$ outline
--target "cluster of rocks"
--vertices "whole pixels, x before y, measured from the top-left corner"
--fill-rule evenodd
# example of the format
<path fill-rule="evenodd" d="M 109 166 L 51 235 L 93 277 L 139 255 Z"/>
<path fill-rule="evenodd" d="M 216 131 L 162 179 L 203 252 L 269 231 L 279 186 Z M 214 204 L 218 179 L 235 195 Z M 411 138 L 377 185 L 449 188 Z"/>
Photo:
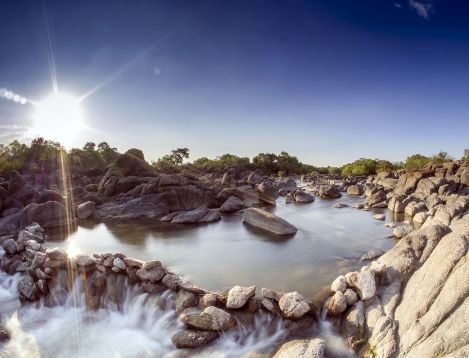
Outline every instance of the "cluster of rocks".
<path fill-rule="evenodd" d="M 127 257 L 120 253 L 69 256 L 65 251 L 55 248 L 45 248 L 44 243 L 47 238 L 42 227 L 36 222 L 22 229 L 17 235 L 9 235 L 0 237 L 5 254 L 0 259 L 0 268 L 10 274 L 20 273 L 22 276 L 18 284 L 19 299 L 23 303 L 30 303 L 42 298 L 47 306 L 63 305 L 77 283 L 86 293 L 85 298 L 88 309 L 97 309 L 112 304 L 122 307 L 129 285 L 136 285 L 140 293 L 159 294 L 167 290 L 175 292 L 175 312 L 186 326 L 171 338 L 177 348 L 195 348 L 209 343 L 219 337 L 221 332 L 231 329 L 241 322 L 245 324 L 252 324 L 256 313 L 262 310 L 285 320 L 288 328 L 293 332 L 304 327 L 313 325 L 316 311 L 313 305 L 306 301 L 298 292 L 280 293 L 263 287 L 261 299 L 255 296 L 256 286 L 236 286 L 229 290 L 227 294 L 212 292 L 193 285 L 167 269 L 160 261 L 142 261 Z"/>
<path fill-rule="evenodd" d="M 337 278 L 331 285 L 332 295 L 325 304 L 328 314 L 348 343 L 362 357 L 416 357 L 467 356 L 468 335 L 467 315 L 469 311 L 469 286 L 466 281 L 469 276 L 468 250 L 469 246 L 469 171 L 467 163 L 452 162 L 437 166 L 431 165 L 420 171 L 404 171 L 395 176 L 390 173 L 381 173 L 376 176 L 368 178 L 364 186 L 365 203 L 362 208 L 373 207 L 388 207 L 391 211 L 405 214 L 420 226 L 408 224 L 397 226 L 391 222 L 385 225 L 394 228 L 393 235 L 400 240 L 392 249 L 385 253 L 372 250 L 361 259 L 368 260 L 380 257 L 357 272 L 351 272 Z"/>

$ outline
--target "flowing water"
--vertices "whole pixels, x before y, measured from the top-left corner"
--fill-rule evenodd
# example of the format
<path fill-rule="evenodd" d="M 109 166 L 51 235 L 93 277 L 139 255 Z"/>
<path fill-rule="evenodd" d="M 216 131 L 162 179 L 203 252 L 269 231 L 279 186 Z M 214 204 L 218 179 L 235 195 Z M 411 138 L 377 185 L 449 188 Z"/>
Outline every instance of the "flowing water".
<path fill-rule="evenodd" d="M 320 200 L 307 205 L 286 204 L 281 199 L 273 211 L 299 228 L 298 232 L 294 237 L 276 238 L 242 224 L 240 214 L 224 216 L 220 222 L 201 226 L 185 226 L 177 227 L 159 224 L 125 223 L 110 225 L 89 223 L 80 227 L 67 238 L 48 242 L 48 246 L 60 246 L 72 253 L 122 252 L 129 256 L 144 259 L 158 259 L 202 287 L 217 290 L 225 290 L 236 284 L 255 284 L 259 287 L 299 291 L 309 298 L 322 286 L 331 282 L 337 275 L 360 265 L 359 257 L 371 248 L 390 248 L 394 241 L 383 238 L 391 232 L 382 223 L 371 218 L 374 212 L 366 212 L 350 208 L 336 209 L 330 207 L 337 202 L 351 204 L 362 199 L 345 196 L 336 200 Z M 263 313 L 256 313 L 253 325 L 247 326 L 240 323 L 206 348 L 187 352 L 175 349 L 171 342 L 171 336 L 183 326 L 174 311 L 175 297 L 170 291 L 157 295 L 140 294 L 129 287 L 122 309 L 110 306 L 94 311 L 86 310 L 82 288 L 76 283 L 73 292 L 64 306 L 49 308 L 42 303 L 20 306 L 16 289 L 19 276 L 8 276 L 2 272 L 0 276 L 0 314 L 4 325 L 11 331 L 12 339 L 0 346 L 0 357 L 50 358 L 127 357 L 247 357 L 254 352 L 262 353 L 272 351 L 286 338 L 287 332 L 282 321 Z M 326 339 L 328 357 L 353 357 L 333 330 L 330 322 L 321 319 L 310 331 L 302 332 L 303 336 L 320 336 Z"/>

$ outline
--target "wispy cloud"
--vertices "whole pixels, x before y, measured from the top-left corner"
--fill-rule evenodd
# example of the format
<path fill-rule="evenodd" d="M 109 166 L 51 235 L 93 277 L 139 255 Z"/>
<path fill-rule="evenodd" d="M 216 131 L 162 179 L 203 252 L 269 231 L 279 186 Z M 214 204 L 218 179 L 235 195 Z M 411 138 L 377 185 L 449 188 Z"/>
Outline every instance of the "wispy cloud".
<path fill-rule="evenodd" d="M 432 10 L 433 12 L 433 5 L 429 3 L 424 3 L 413 0 L 409 0 L 409 7 L 414 10 L 415 10 L 418 15 L 419 16 L 425 18 L 426 20 L 430 20 L 429 15 Z"/>
<path fill-rule="evenodd" d="M 15 139 L 22 140 L 26 137 L 29 129 L 27 126 L 16 124 L 1 124 L 0 122 L 0 143 L 6 144 L 9 143 Z"/>
<path fill-rule="evenodd" d="M 401 9 L 402 7 L 403 6 L 399 3 L 395 3 L 394 6 L 397 8 Z"/>

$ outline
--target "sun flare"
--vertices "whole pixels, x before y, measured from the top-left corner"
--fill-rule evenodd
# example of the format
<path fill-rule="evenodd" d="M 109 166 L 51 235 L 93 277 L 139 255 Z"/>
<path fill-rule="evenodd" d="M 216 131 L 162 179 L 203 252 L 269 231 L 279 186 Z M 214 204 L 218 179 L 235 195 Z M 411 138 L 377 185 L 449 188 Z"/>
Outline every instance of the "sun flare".
<path fill-rule="evenodd" d="M 41 102 L 37 103 L 34 115 L 34 125 L 31 131 L 34 136 L 42 136 L 48 139 L 56 140 L 65 145 L 69 143 L 84 127 L 82 108 L 81 107 L 78 99 L 64 93 L 56 92 Z"/>

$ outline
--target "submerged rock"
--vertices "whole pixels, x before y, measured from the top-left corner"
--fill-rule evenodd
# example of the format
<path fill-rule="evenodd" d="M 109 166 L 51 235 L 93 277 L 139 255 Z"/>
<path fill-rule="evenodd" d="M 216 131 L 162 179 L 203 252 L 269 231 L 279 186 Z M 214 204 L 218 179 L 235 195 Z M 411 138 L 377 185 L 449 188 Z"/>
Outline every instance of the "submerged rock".
<path fill-rule="evenodd" d="M 288 235 L 295 234 L 298 230 L 292 225 L 285 220 L 277 216 L 262 209 L 258 208 L 249 208 L 244 211 L 243 217 L 243 221 L 253 226 L 278 235 Z"/>

